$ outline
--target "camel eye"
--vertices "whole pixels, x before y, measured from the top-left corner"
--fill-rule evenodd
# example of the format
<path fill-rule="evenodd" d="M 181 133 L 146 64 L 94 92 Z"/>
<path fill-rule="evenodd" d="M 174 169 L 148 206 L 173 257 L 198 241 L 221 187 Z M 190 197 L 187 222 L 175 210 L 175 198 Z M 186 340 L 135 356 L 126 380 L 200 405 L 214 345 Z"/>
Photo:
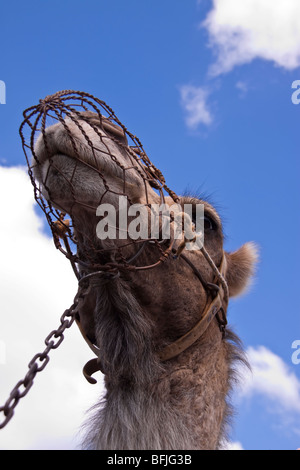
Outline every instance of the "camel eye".
<path fill-rule="evenodd" d="M 203 223 L 204 230 L 207 231 L 215 230 L 217 229 L 217 225 L 215 221 L 209 216 L 208 215 L 204 215 L 204 216 L 200 218 L 200 222 Z M 196 226 L 196 221 L 193 216 L 193 222 Z"/>
<path fill-rule="evenodd" d="M 204 215 L 204 230 L 216 230 L 217 226 L 215 221 L 209 216 L 208 215 Z"/>

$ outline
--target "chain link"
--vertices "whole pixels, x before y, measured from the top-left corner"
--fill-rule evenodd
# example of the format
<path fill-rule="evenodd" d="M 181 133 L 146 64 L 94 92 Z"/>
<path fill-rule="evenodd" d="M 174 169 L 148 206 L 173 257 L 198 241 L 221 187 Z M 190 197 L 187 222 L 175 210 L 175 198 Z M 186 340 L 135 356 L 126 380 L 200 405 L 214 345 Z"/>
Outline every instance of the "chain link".
<path fill-rule="evenodd" d="M 63 341 L 65 330 L 71 327 L 75 319 L 75 315 L 79 308 L 79 304 L 83 301 L 89 289 L 80 287 L 74 299 L 72 306 L 64 312 L 60 319 L 61 324 L 57 329 L 52 331 L 46 338 L 45 341 L 46 347 L 42 353 L 37 353 L 31 360 L 28 365 L 29 369 L 24 378 L 18 382 L 12 390 L 7 400 L 3 406 L 0 406 L 0 429 L 4 428 L 8 423 L 14 414 L 14 410 L 20 399 L 26 396 L 33 384 L 36 374 L 44 370 L 50 359 L 49 354 L 52 349 L 57 349 Z"/>

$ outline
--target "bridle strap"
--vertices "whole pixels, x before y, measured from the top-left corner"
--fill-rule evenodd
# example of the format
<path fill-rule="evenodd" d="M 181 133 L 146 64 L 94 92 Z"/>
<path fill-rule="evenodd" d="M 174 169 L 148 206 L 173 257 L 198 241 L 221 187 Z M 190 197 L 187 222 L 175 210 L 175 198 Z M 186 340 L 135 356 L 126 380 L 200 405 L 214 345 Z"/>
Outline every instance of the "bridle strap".
<path fill-rule="evenodd" d="M 159 357 L 162 362 L 166 361 L 175 357 L 187 349 L 197 341 L 204 333 L 213 319 L 217 314 L 220 310 L 222 306 L 222 299 L 219 292 L 209 305 L 207 305 L 199 322 L 187 333 L 174 342 L 167 346 L 159 353 Z"/>
<path fill-rule="evenodd" d="M 223 332 L 226 322 L 227 324 L 225 313 L 227 306 L 228 298 L 227 285 L 225 293 L 223 287 L 223 282 L 227 283 L 224 278 L 226 267 L 226 257 L 224 251 L 223 253 L 221 264 L 219 270 L 216 266 L 216 273 L 217 279 L 216 284 L 210 284 L 210 286 L 215 286 L 217 293 L 210 303 L 207 304 L 203 313 L 200 319 L 192 329 L 174 342 L 166 346 L 163 350 L 159 352 L 159 357 L 162 362 L 174 358 L 194 344 L 205 332 L 212 321 L 222 309 L 223 317 L 219 326 L 223 328 Z M 201 276 L 200 280 L 205 288 L 208 284 L 203 279 L 198 269 L 194 266 L 192 262 L 188 261 L 196 275 Z M 189 260 L 185 257 L 184 257 L 185 261 Z"/>

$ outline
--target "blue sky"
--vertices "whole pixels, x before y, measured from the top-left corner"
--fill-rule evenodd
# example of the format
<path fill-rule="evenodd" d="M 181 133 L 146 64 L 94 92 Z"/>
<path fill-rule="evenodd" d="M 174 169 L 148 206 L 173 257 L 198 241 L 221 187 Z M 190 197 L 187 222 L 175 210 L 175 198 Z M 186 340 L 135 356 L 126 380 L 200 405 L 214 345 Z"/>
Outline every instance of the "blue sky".
<path fill-rule="evenodd" d="M 0 79 L 6 84 L 6 104 L 0 104 L 0 162 L 4 185 L 15 181 L 21 206 L 23 180 L 16 167 L 25 164 L 18 133 L 23 110 L 47 95 L 62 89 L 85 90 L 105 101 L 132 133 L 138 136 L 152 161 L 162 170 L 170 187 L 179 194 L 187 189 L 209 195 L 224 220 L 227 250 L 234 250 L 247 241 L 255 241 L 260 249 L 260 261 L 253 286 L 247 295 L 231 302 L 228 320 L 241 337 L 254 365 L 255 378 L 234 398 L 239 408 L 230 440 L 245 449 L 294 449 L 300 446 L 300 365 L 292 362 L 292 342 L 300 339 L 299 292 L 300 236 L 299 209 L 299 137 L 300 105 L 292 104 L 292 83 L 300 78 L 300 8 L 297 0 L 252 0 L 208 0 L 196 1 L 164 0 L 160 2 L 131 0 L 125 1 L 29 0 L 3 3 L 1 7 L 1 46 Z M 37 444 L 39 429 L 37 424 L 30 440 L 16 445 L 32 448 L 37 445 L 59 448 L 68 438 L 62 435 L 61 442 L 50 434 Z M 4 195 L 0 205 L 9 218 L 16 215 Z M 4 440 L 0 448 L 10 448 L 11 435 L 3 430 Z M 20 377 L 9 372 L 8 391 Z M 0 368 L 4 378 L 10 358 L 8 353 Z M 14 287 L 17 292 L 23 292 L 20 279 L 16 275 Z M 11 334 L 9 329 L 0 341 L 7 345 Z M 47 277 L 49 271 L 43 262 L 40 275 Z M 57 322 L 61 311 L 52 311 L 52 321 Z M 44 337 L 35 332 L 38 347 L 42 344 Z M 64 298 L 63 309 L 72 302 L 72 293 L 69 301 Z M 22 238 L 22 227 L 19 223 L 16 235 Z M 30 321 L 35 322 L 35 316 L 42 312 L 31 312 Z M 19 324 L 17 310 L 14 314 L 16 330 Z M 31 210 L 30 200 L 22 211 Z M 5 316 L 12 314 L 7 304 Z M 30 212 L 34 224 L 39 224 Z M 60 349 L 56 354 L 65 355 Z M 39 388 L 38 378 L 34 387 Z M 1 394 L 1 402 L 7 398 Z"/>

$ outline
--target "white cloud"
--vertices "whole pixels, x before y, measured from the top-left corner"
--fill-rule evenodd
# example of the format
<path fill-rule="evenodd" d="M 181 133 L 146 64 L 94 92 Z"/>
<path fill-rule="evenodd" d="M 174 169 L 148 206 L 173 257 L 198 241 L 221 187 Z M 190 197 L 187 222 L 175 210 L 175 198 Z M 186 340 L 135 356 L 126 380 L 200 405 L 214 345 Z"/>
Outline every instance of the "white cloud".
<path fill-rule="evenodd" d="M 77 290 L 77 282 L 70 265 L 63 255 L 55 249 L 52 239 L 42 233 L 43 221 L 34 210 L 33 189 L 24 168 L 0 168 L 0 194 L 1 206 L 0 229 L 1 261 L 0 279 L 1 301 L 1 324 L 0 339 L 2 354 L 0 362 L 0 405 L 4 404 L 11 390 L 19 380 L 23 379 L 28 369 L 28 363 L 35 354 L 45 349 L 44 339 L 54 329 L 58 327 L 61 314 L 71 305 Z M 26 397 L 22 398 L 15 409 L 15 415 L 6 427 L 0 431 L 0 449 L 73 449 L 79 443 L 76 433 L 83 422 L 85 411 L 93 405 L 102 392 L 103 388 L 100 375 L 98 385 L 92 386 L 86 382 L 81 372 L 84 364 L 93 356 L 74 324 L 65 334 L 65 339 L 59 348 L 50 352 L 50 361 L 45 370 L 37 374 L 33 385 Z"/>
<path fill-rule="evenodd" d="M 236 88 L 238 89 L 240 93 L 240 97 L 245 97 L 248 92 L 249 88 L 247 83 L 243 81 L 238 81 L 236 84 Z"/>
<path fill-rule="evenodd" d="M 300 66 L 300 0 L 213 0 L 213 7 L 202 24 L 208 31 L 210 44 L 216 54 L 217 58 L 210 71 L 213 76 L 228 72 L 238 65 L 248 63 L 257 58 L 268 60 L 285 69 L 292 70 Z"/>
<path fill-rule="evenodd" d="M 184 110 L 185 114 L 185 120 L 187 127 L 194 131 L 197 128 L 199 124 L 203 124 L 207 126 L 213 122 L 213 117 L 207 102 L 209 94 L 208 90 L 202 87 L 197 87 L 190 85 L 184 85 L 180 87 L 181 104 Z"/>
<path fill-rule="evenodd" d="M 225 446 L 220 450 L 244 450 L 244 449 L 241 443 L 237 441 L 233 442 L 229 442 L 225 444 Z"/>
<path fill-rule="evenodd" d="M 272 403 L 272 410 L 281 413 L 288 413 L 292 415 L 298 415 L 298 420 L 300 413 L 300 381 L 284 361 L 278 356 L 264 346 L 260 346 L 256 348 L 251 347 L 247 350 L 247 354 L 252 370 L 252 374 L 246 374 L 242 390 L 242 396 L 247 397 L 258 394 L 267 398 L 269 403 Z"/>

